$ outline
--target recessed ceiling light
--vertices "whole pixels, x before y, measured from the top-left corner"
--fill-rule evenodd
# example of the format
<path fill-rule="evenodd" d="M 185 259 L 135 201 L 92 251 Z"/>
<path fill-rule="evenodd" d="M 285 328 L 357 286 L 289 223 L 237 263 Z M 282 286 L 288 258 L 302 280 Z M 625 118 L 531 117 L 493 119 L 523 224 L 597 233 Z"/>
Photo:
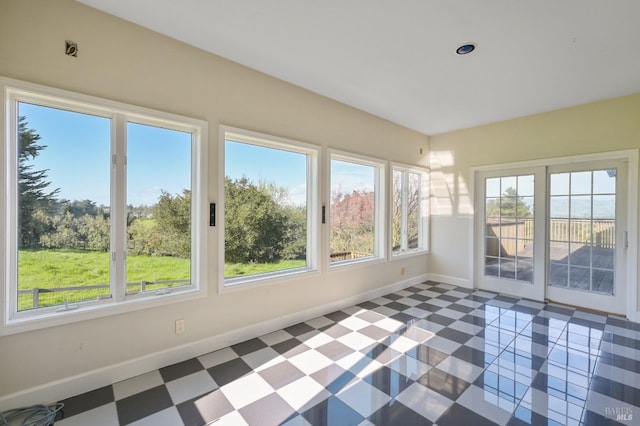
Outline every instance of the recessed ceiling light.
<path fill-rule="evenodd" d="M 468 43 L 463 45 L 462 45 L 456 49 L 456 53 L 459 55 L 464 55 L 468 54 L 472 52 L 476 49 L 476 45 L 473 43 Z"/>

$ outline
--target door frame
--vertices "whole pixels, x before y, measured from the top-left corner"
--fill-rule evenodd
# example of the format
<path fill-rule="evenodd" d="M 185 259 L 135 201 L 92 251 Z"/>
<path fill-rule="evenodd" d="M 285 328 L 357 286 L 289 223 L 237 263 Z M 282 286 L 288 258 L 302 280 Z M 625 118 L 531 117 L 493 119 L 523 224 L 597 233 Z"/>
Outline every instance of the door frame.
<path fill-rule="evenodd" d="M 481 172 L 494 172 L 503 171 L 508 174 L 509 169 L 521 169 L 553 166 L 574 163 L 579 163 L 602 160 L 620 160 L 628 162 L 627 185 L 627 220 L 626 229 L 629 235 L 627 252 L 626 273 L 626 283 L 619 283 L 619 285 L 625 285 L 627 298 L 626 309 L 626 317 L 631 321 L 640 322 L 640 312 L 638 308 L 638 281 L 640 262 L 638 258 L 638 188 L 638 171 L 639 149 L 622 150 L 542 159 L 471 167 L 469 184 L 470 198 L 474 212 L 470 228 L 469 263 L 469 275 L 472 279 L 473 288 L 477 288 L 478 279 L 477 250 L 479 234 L 483 239 L 484 233 L 480 234 L 475 211 L 478 206 L 476 202 L 476 181 Z"/>

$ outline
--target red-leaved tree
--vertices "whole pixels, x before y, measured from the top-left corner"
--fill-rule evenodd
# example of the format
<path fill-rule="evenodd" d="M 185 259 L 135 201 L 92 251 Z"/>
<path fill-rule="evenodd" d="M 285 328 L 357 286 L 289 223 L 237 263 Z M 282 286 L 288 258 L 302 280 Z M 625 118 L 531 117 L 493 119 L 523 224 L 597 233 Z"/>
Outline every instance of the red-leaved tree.
<path fill-rule="evenodd" d="M 333 192 L 331 199 L 331 239 L 330 243 L 331 253 L 357 253 L 370 255 L 374 253 L 375 227 L 375 195 L 373 191 L 355 190 L 348 195 L 338 191 Z"/>

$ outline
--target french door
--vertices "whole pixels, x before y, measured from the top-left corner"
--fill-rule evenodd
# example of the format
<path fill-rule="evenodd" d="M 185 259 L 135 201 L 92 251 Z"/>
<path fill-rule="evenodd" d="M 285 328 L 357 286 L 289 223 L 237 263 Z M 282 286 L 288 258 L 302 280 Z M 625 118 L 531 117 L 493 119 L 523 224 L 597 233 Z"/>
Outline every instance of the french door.
<path fill-rule="evenodd" d="M 624 314 L 626 310 L 625 293 L 626 249 L 626 199 L 627 167 L 623 160 L 606 160 L 545 167 L 485 171 L 476 173 L 476 207 L 475 226 L 476 280 L 479 288 L 539 300 L 544 299 L 604 311 Z"/>
<path fill-rule="evenodd" d="M 544 300 L 545 283 L 544 279 L 545 273 L 544 262 L 539 261 L 545 257 L 544 229 L 545 225 L 545 199 L 539 195 L 545 191 L 545 167 L 484 172 L 476 176 L 476 225 L 476 275 L 479 288 L 502 293 L 538 300 Z"/>
<path fill-rule="evenodd" d="M 548 272 L 546 296 L 549 300 L 610 312 L 624 314 L 626 310 L 626 255 L 627 241 L 626 194 L 627 172 L 626 163 L 621 161 L 601 161 L 577 165 L 550 167 L 548 173 L 548 194 L 549 206 L 548 229 Z"/>

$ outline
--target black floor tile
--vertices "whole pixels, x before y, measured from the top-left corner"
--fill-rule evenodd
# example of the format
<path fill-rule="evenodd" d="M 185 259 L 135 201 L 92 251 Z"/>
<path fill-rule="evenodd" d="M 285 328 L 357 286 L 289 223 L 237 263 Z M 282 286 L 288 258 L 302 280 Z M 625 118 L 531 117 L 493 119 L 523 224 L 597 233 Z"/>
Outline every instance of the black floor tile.
<path fill-rule="evenodd" d="M 396 401 L 391 401 L 370 416 L 367 420 L 377 426 L 409 426 L 433 425 L 430 421 L 404 405 Z"/>
<path fill-rule="evenodd" d="M 64 405 L 62 413 L 63 413 L 64 419 L 101 406 L 114 401 L 114 395 L 112 386 L 107 386 L 95 390 L 72 397 L 61 401 Z"/>
<path fill-rule="evenodd" d="M 463 425 L 468 426 L 492 426 L 498 424 L 456 403 L 449 408 L 437 421 L 438 426 L 459 426 Z"/>
<path fill-rule="evenodd" d="M 436 366 L 418 380 L 419 383 L 429 388 L 454 401 L 470 386 L 470 383 L 457 377 L 440 370 Z"/>
<path fill-rule="evenodd" d="M 214 421 L 234 410 L 234 408 L 220 390 L 217 390 L 190 400 L 177 405 L 176 407 L 185 425 L 186 426 L 200 426 Z"/>
<path fill-rule="evenodd" d="M 221 387 L 253 371 L 251 367 L 245 363 L 242 359 L 237 358 L 207 369 L 208 371 L 218 386 Z"/>
<path fill-rule="evenodd" d="M 336 322 L 338 322 L 350 317 L 350 315 L 342 311 L 337 311 L 330 313 L 324 316 Z"/>
<path fill-rule="evenodd" d="M 162 377 L 165 382 L 169 382 L 196 372 L 203 370 L 204 368 L 197 358 L 193 358 L 186 361 L 182 362 L 166 367 L 162 368 L 159 370 Z"/>
<path fill-rule="evenodd" d="M 432 347 L 422 344 L 420 344 L 406 352 L 407 355 L 432 366 L 435 366 L 448 357 L 446 353 L 440 351 Z"/>
<path fill-rule="evenodd" d="M 455 303 L 453 303 L 446 308 L 451 309 L 462 313 L 467 314 L 475 310 L 476 309 L 468 306 Z"/>
<path fill-rule="evenodd" d="M 473 337 L 472 335 L 450 328 L 444 328 L 435 334 L 439 336 L 455 342 L 463 344 Z"/>
<path fill-rule="evenodd" d="M 313 407 L 302 414 L 305 419 L 314 426 L 331 426 L 335 425 L 346 426 L 358 426 L 364 419 L 362 416 L 346 404 L 336 397 L 332 396 Z"/>
<path fill-rule="evenodd" d="M 284 330 L 296 337 L 314 330 L 314 328 L 307 324 L 303 322 L 286 328 Z"/>
<path fill-rule="evenodd" d="M 406 305 L 396 301 L 395 301 L 385 305 L 385 307 L 399 311 L 401 311 L 400 312 L 410 308 L 410 306 Z"/>
<path fill-rule="evenodd" d="M 379 305 L 370 301 L 367 301 L 362 303 L 357 305 L 357 306 L 362 308 L 364 309 L 371 310 L 379 306 Z"/>
<path fill-rule="evenodd" d="M 272 346 L 275 351 L 283 355 L 287 353 L 287 356 L 294 356 L 295 354 L 303 352 L 310 349 L 299 340 L 295 338 L 292 338 L 276 344 Z"/>
<path fill-rule="evenodd" d="M 633 413 L 630 420 L 626 421 L 622 420 L 622 422 L 617 421 L 594 412 L 590 410 L 586 409 L 583 414 L 581 422 L 581 426 L 629 426 L 633 420 Z"/>
<path fill-rule="evenodd" d="M 401 312 L 391 316 L 391 318 L 403 323 L 404 324 L 410 323 L 416 319 L 416 317 L 410 315 L 405 313 Z"/>
<path fill-rule="evenodd" d="M 488 367 L 496 358 L 495 356 L 485 352 L 463 345 L 451 354 L 452 356 L 470 363 L 482 368 Z"/>
<path fill-rule="evenodd" d="M 116 403 L 118 414 L 118 418 L 121 425 L 126 425 L 160 411 L 173 406 L 173 402 L 165 385 L 161 385 L 117 401 Z"/>
<path fill-rule="evenodd" d="M 428 303 L 429 302 L 423 302 L 425 303 L 418 304 L 416 307 L 423 310 L 430 312 L 436 312 L 442 309 L 442 307 Z"/>
<path fill-rule="evenodd" d="M 640 407 L 640 389 L 599 376 L 594 376 L 590 385 L 590 389 L 599 393 L 635 406 Z"/>
<path fill-rule="evenodd" d="M 385 366 L 371 374 L 363 378 L 364 381 L 370 384 L 393 398 L 394 398 L 404 390 L 413 384 L 414 381 L 395 371 Z"/>
<path fill-rule="evenodd" d="M 239 356 L 243 356 L 261 349 L 267 347 L 267 344 L 262 341 L 262 340 L 258 338 L 254 338 L 231 346 L 231 347 Z"/>

